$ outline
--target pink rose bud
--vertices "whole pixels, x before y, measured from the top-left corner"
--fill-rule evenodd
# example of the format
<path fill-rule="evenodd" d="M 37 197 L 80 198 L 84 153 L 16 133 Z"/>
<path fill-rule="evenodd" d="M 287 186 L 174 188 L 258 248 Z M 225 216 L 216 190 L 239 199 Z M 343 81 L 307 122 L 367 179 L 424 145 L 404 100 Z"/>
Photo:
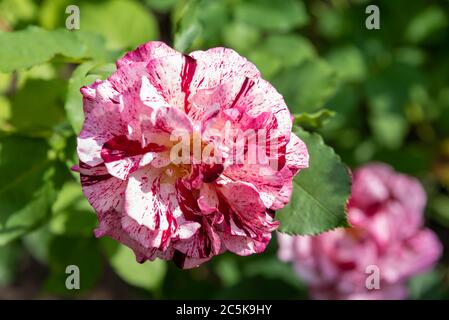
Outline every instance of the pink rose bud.
<path fill-rule="evenodd" d="M 84 193 L 95 210 L 99 219 L 99 225 L 95 232 L 96 237 L 109 236 L 132 248 L 140 262 L 157 258 L 172 260 L 182 268 L 194 267 L 228 250 L 242 256 L 263 252 L 279 222 L 274 220 L 274 211 L 284 207 L 291 195 L 293 177 L 299 170 L 308 166 L 308 152 L 303 142 L 291 132 L 292 126 L 291 116 L 282 97 L 267 81 L 263 80 L 255 66 L 232 50 L 224 48 L 215 48 L 184 55 L 160 42 L 150 42 L 125 55 L 117 63 L 117 71 L 107 79 L 82 88 L 85 118 L 84 126 L 78 138 L 79 172 Z"/>
<path fill-rule="evenodd" d="M 279 246 L 278 257 L 284 261 L 292 261 L 297 274 L 308 284 L 312 298 L 319 299 L 402 299 L 407 297 L 407 280 L 417 274 L 427 270 L 433 266 L 441 255 L 442 249 L 441 243 L 432 231 L 423 227 L 423 214 L 426 202 L 426 195 L 419 181 L 414 178 L 398 173 L 388 166 L 381 164 L 369 164 L 355 171 L 351 196 L 348 206 L 349 219 L 353 228 L 339 229 L 316 236 L 290 236 L 278 233 Z"/>

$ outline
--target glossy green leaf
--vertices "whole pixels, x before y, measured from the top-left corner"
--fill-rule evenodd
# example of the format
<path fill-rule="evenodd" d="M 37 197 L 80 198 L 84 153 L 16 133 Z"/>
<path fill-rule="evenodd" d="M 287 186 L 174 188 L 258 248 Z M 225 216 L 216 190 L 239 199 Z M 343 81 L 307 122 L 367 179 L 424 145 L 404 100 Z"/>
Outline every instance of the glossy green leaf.
<path fill-rule="evenodd" d="M 281 222 L 279 231 L 290 234 L 305 235 L 311 235 L 334 229 L 338 227 L 347 227 L 348 223 L 346 215 L 347 211 L 346 205 L 350 194 L 351 186 L 351 180 L 348 169 L 341 161 L 339 157 L 330 146 L 325 145 L 321 137 L 317 134 L 312 134 L 298 128 L 293 131 L 306 143 L 309 154 L 309 168 L 301 170 L 295 177 L 293 181 L 293 190 L 290 202 L 276 214 L 277 219 Z"/>

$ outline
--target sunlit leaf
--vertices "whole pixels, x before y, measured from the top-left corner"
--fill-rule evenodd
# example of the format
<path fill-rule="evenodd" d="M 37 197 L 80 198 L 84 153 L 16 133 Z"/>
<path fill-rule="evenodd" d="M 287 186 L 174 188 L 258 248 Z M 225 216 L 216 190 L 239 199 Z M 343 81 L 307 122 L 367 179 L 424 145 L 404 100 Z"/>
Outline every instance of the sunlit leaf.
<path fill-rule="evenodd" d="M 26 68 L 46 62 L 52 59 L 56 54 L 75 59 L 80 59 L 94 57 L 99 59 L 105 57 L 105 53 L 101 45 L 101 38 L 94 35 L 79 31 L 73 32 L 63 29 L 48 31 L 35 27 L 30 27 L 24 30 L 12 32 L 0 32 L 0 42 L 9 44 L 0 46 L 0 71 L 9 72 L 14 70 Z"/>
<path fill-rule="evenodd" d="M 305 235 L 316 234 L 339 227 L 344 227 L 348 226 L 346 214 L 347 210 L 346 206 L 350 194 L 351 186 L 351 180 L 348 169 L 341 161 L 338 155 L 336 155 L 333 149 L 326 145 L 318 134 L 311 134 L 301 129 L 297 128 L 293 131 L 306 143 L 309 154 L 309 168 L 301 170 L 295 177 L 293 181 L 293 188 L 292 197 L 289 203 L 275 215 L 280 222 L 280 226 L 279 231 L 283 233 Z"/>
<path fill-rule="evenodd" d="M 131 48 L 151 40 L 157 40 L 159 32 L 156 19 L 151 12 L 147 10 L 139 2 L 132 0 L 114 0 L 103 2 L 88 2 L 80 4 L 80 25 L 82 31 L 96 33 L 105 37 L 107 48 L 116 49 Z"/>
<path fill-rule="evenodd" d="M 55 126 L 61 123 L 64 119 L 64 111 L 62 107 L 66 89 L 66 82 L 61 80 L 54 79 L 52 80 L 28 80 L 25 84 L 11 99 L 11 108 L 10 123 L 15 129 L 23 133 L 27 133 L 33 135 L 49 135 Z"/>
<path fill-rule="evenodd" d="M 53 215 L 49 223 L 49 228 L 52 233 L 63 235 L 82 235 L 87 237 L 93 234 L 93 231 L 97 224 L 97 218 L 87 200 L 81 190 L 79 183 L 71 181 L 64 184 L 62 188 L 59 192 L 55 202 L 52 207 Z"/>

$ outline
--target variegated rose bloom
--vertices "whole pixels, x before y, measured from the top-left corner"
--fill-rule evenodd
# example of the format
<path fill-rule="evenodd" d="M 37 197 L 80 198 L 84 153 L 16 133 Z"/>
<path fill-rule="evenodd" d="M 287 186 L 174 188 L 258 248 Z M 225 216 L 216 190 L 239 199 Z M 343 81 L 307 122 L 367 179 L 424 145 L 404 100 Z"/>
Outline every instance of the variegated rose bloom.
<path fill-rule="evenodd" d="M 228 250 L 243 256 L 263 252 L 279 223 L 274 220 L 275 211 L 282 208 L 290 199 L 293 177 L 299 170 L 308 166 L 308 154 L 305 144 L 293 133 L 291 116 L 282 97 L 260 74 L 255 66 L 232 50 L 224 48 L 215 48 L 186 55 L 178 52 L 161 42 L 150 42 L 125 55 L 117 63 L 117 70 L 106 81 L 98 81 L 81 89 L 85 119 L 78 141 L 79 166 L 74 169 L 80 172 L 83 191 L 97 213 L 99 225 L 95 232 L 96 237 L 109 236 L 133 249 L 139 262 L 159 258 L 173 261 L 182 268 L 194 267 Z M 230 161 L 230 151 L 233 147 L 230 141 L 216 136 L 216 132 L 223 132 L 230 128 L 244 131 L 264 130 L 267 148 L 249 138 L 242 152 L 258 149 L 269 160 L 259 163 Z M 194 156 L 188 146 L 187 162 L 172 161 L 181 141 L 199 140 L 201 151 L 211 146 L 210 154 L 221 161 L 212 163 Z"/>
<path fill-rule="evenodd" d="M 407 297 L 407 282 L 411 277 L 432 267 L 441 255 L 442 249 L 441 243 L 431 230 L 423 227 L 423 214 L 426 202 L 426 195 L 419 181 L 414 178 L 396 172 L 385 164 L 369 164 L 355 171 L 351 196 L 348 206 L 350 222 L 353 228 L 339 229 L 316 236 L 290 236 L 278 233 L 279 246 L 278 257 L 284 261 L 292 261 L 296 271 L 309 287 L 312 299 L 403 299 Z"/>

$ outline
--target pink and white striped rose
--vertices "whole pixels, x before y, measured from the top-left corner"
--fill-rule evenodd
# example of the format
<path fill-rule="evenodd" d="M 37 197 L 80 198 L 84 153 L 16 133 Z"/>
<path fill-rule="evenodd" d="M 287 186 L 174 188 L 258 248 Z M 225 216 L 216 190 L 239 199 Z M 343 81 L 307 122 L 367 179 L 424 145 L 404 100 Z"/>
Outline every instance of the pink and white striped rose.
<path fill-rule="evenodd" d="M 109 236 L 133 249 L 138 261 L 158 259 L 173 260 L 182 268 L 194 267 L 228 250 L 242 256 L 263 252 L 279 222 L 274 220 L 274 213 L 288 202 L 291 194 L 293 177 L 299 170 L 308 166 L 308 154 L 305 144 L 293 133 L 291 116 L 282 97 L 260 74 L 256 67 L 231 49 L 215 48 L 186 55 L 178 52 L 161 42 L 150 42 L 128 53 L 117 62 L 117 70 L 107 79 L 82 88 L 85 119 L 83 128 L 78 138 L 79 172 L 84 193 L 98 215 L 99 225 L 95 232 L 96 237 Z M 229 161 L 232 142 L 213 133 L 225 131 L 226 126 L 242 132 L 264 130 L 266 141 L 263 146 L 254 139 L 246 139 L 243 150 L 260 150 L 269 161 L 253 163 Z M 199 139 L 202 151 L 212 145 L 209 155 L 221 161 L 209 162 L 202 158 L 194 157 L 188 145 L 187 162 L 173 162 L 174 147 Z"/>
<path fill-rule="evenodd" d="M 436 235 L 430 230 L 423 227 L 423 214 L 426 202 L 426 195 L 419 181 L 414 178 L 398 173 L 386 165 L 380 164 L 371 164 L 354 171 L 352 194 L 348 205 L 349 219 L 353 228 L 335 230 L 316 236 L 297 236 L 293 237 L 283 234 L 278 234 L 279 246 L 278 256 L 282 261 L 293 261 L 296 272 L 309 286 L 312 298 L 319 299 L 404 299 L 407 295 L 406 281 L 411 277 L 432 267 L 441 255 L 442 247 Z M 371 287 L 368 277 L 378 271 L 379 287 Z"/>

